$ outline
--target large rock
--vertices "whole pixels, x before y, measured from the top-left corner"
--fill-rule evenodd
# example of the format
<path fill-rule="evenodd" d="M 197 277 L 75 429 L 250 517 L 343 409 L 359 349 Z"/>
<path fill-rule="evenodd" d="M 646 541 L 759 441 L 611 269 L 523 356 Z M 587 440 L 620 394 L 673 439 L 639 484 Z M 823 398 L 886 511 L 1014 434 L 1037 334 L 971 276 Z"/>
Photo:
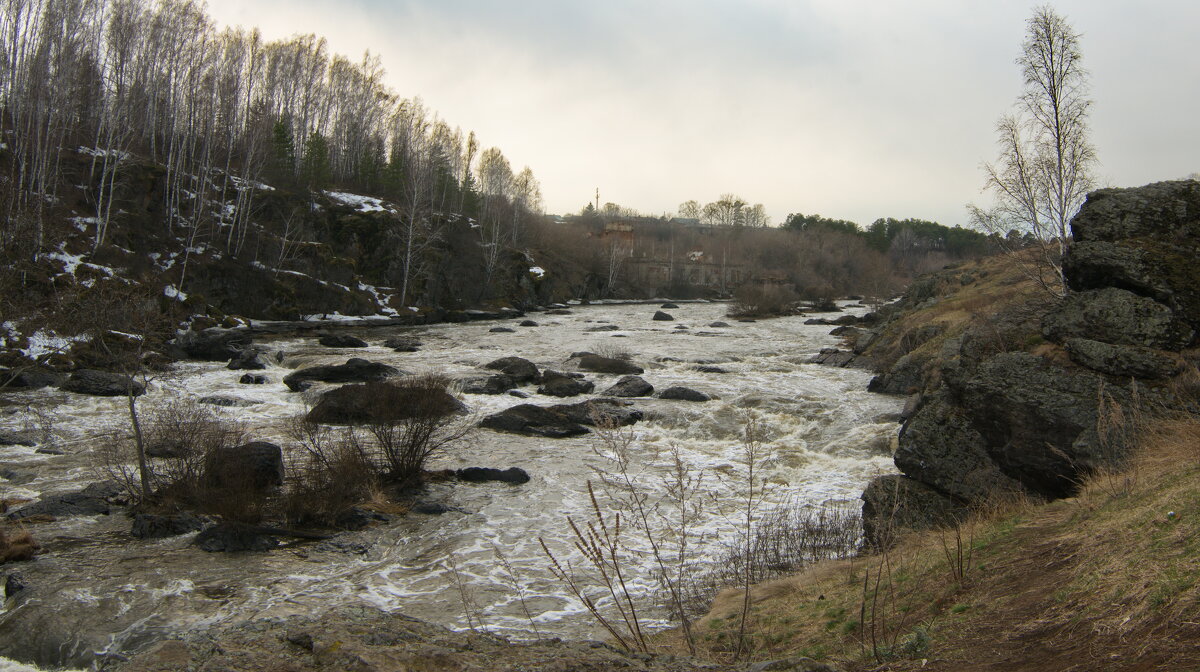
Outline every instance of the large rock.
<path fill-rule="evenodd" d="M 43 369 L 30 369 L 22 368 L 12 369 L 0 367 L 0 391 L 19 389 L 38 389 L 55 385 L 60 385 L 64 378 L 63 374 Z"/>
<path fill-rule="evenodd" d="M 522 484 L 529 481 L 530 477 L 526 471 L 517 467 L 513 467 L 503 470 L 493 468 L 477 467 L 469 467 L 456 470 L 455 475 L 458 479 L 469 482 L 500 482 L 514 484 Z"/>
<path fill-rule="evenodd" d="M 511 356 L 498 359 L 485 364 L 484 368 L 500 371 L 510 377 L 514 382 L 521 384 L 538 381 L 540 376 L 536 365 L 530 361 L 520 357 Z"/>
<path fill-rule="evenodd" d="M 208 528 L 200 532 L 195 538 L 192 543 L 207 552 L 238 552 L 267 551 L 278 545 L 278 540 L 271 536 L 266 534 L 255 528 L 231 523 L 223 523 Z"/>
<path fill-rule="evenodd" d="M 20 520 L 36 516 L 46 515 L 58 518 L 77 516 L 108 515 L 110 511 L 108 499 L 120 495 L 120 488 L 111 483 L 93 483 L 79 491 L 45 497 L 39 501 L 22 507 L 9 513 L 7 517 L 13 520 Z"/>
<path fill-rule="evenodd" d="M 223 446 L 210 451 L 206 456 L 204 473 L 207 485 L 217 488 L 240 488 L 245 487 L 257 490 L 282 485 L 284 481 L 284 465 L 280 446 L 264 441 L 255 441 L 238 446 Z"/>
<path fill-rule="evenodd" d="M 505 374 L 496 374 L 489 376 L 479 376 L 463 379 L 459 383 L 462 394 L 484 394 L 493 395 L 502 394 L 516 387 L 517 383 L 509 376 Z"/>
<path fill-rule="evenodd" d="M 601 394 L 612 397 L 646 397 L 652 395 L 655 387 L 637 375 L 625 375 Z"/>
<path fill-rule="evenodd" d="M 145 386 L 127 375 L 95 370 L 85 369 L 74 372 L 62 385 L 61 389 L 76 393 L 97 396 L 125 396 L 131 393 L 135 396 L 139 396 L 145 393 Z"/>
<path fill-rule="evenodd" d="M 611 425 L 622 426 L 633 424 L 643 419 L 643 413 L 631 406 L 631 402 L 615 399 L 598 398 L 572 404 L 558 405 L 551 407 L 575 422 L 589 426 L 595 426 L 597 421 Z"/>
<path fill-rule="evenodd" d="M 890 546 L 901 530 L 920 530 L 949 525 L 964 519 L 968 512 L 967 507 L 924 484 L 902 475 L 884 475 L 872 480 L 861 496 L 862 502 L 862 522 L 865 542 L 868 546 L 879 548 Z"/>
<path fill-rule="evenodd" d="M 190 330 L 178 332 L 176 336 L 175 343 L 189 358 L 210 361 L 226 361 L 232 359 L 251 344 L 251 336 L 243 330 L 227 329 L 213 327 L 199 331 Z"/>
<path fill-rule="evenodd" d="M 844 351 L 834 348 L 822 348 L 818 354 L 807 360 L 807 363 L 836 367 L 845 367 L 852 363 L 857 357 L 854 352 Z"/>
<path fill-rule="evenodd" d="M 569 397 L 592 392 L 595 387 L 593 382 L 573 377 L 557 371 L 545 370 L 542 375 L 542 384 L 537 390 L 539 394 L 560 397 Z"/>
<path fill-rule="evenodd" d="M 384 382 L 369 383 L 343 386 L 324 393 L 319 401 L 310 411 L 307 417 L 310 421 L 325 424 L 349 425 L 398 422 L 413 418 L 439 417 L 466 412 L 466 407 L 445 389 L 427 386 L 396 384 Z"/>
<path fill-rule="evenodd" d="M 337 383 L 357 383 L 382 381 L 401 372 L 394 367 L 357 358 L 353 358 L 341 365 L 323 365 L 301 369 L 286 376 L 282 381 L 293 391 L 305 390 L 314 381 Z"/>
<path fill-rule="evenodd" d="M 162 538 L 180 535 L 199 530 L 203 527 L 203 521 L 194 515 L 187 513 L 163 515 L 140 513 L 135 515 L 134 521 L 131 529 L 131 535 L 138 538 L 147 539 Z"/>
<path fill-rule="evenodd" d="M 1057 342 L 1072 338 L 1084 338 L 1116 345 L 1129 345 L 1178 351 L 1191 342 L 1194 332 L 1188 324 L 1178 319 L 1170 308 L 1152 299 L 1135 294 L 1127 290 L 1109 287 L 1072 293 L 1065 298 L 1062 303 L 1043 318 L 1043 332 L 1046 337 Z"/>
<path fill-rule="evenodd" d="M 1129 403 L 1123 388 L 1105 384 L 1104 379 L 1083 369 L 1063 369 L 1028 353 L 1015 352 L 1000 354 L 982 363 L 962 385 L 960 403 L 987 444 L 989 454 L 1003 472 L 1034 492 L 1055 498 L 1071 495 L 1076 489 L 1082 475 L 1098 467 L 1109 465 L 1123 458 L 1118 447 L 1101 445 L 1095 432 L 1099 394 L 1102 389 L 1120 403 Z"/>
<path fill-rule="evenodd" d="M 319 337 L 318 343 L 324 347 L 337 348 L 364 348 L 369 346 L 363 339 L 347 334 L 327 334 Z"/>
<path fill-rule="evenodd" d="M 1104 189 L 1091 193 L 1071 223 L 1074 242 L 1064 259 L 1063 270 L 1071 289 L 1082 290 L 1104 287 L 1121 287 L 1156 299 L 1169 306 L 1194 329 L 1200 330 L 1200 265 L 1195 263 L 1200 253 L 1200 182 L 1188 180 L 1157 183 L 1130 189 Z"/>
<path fill-rule="evenodd" d="M 704 402 L 712 400 L 711 396 L 693 389 L 682 386 L 672 386 L 659 393 L 658 398 L 666 400 L 677 400 L 693 402 Z"/>
<path fill-rule="evenodd" d="M 660 310 L 655 312 L 652 318 L 653 321 L 674 321 L 674 317 L 667 313 Z"/>
<path fill-rule="evenodd" d="M 229 360 L 226 368 L 232 370 L 262 370 L 268 367 L 262 358 L 262 352 L 255 348 L 251 347 L 245 349 Z"/>
<path fill-rule="evenodd" d="M 383 343 L 384 346 L 398 352 L 417 352 L 423 344 L 417 339 L 410 337 L 393 337 L 386 339 Z"/>
<path fill-rule="evenodd" d="M 1002 473 L 987 451 L 986 441 L 961 411 L 940 396 L 923 404 L 902 429 L 894 458 L 896 466 L 908 477 L 931 486 L 945 494 L 973 502 L 984 502 L 996 495 L 1021 491 L 1021 485 Z"/>
<path fill-rule="evenodd" d="M 868 386 L 868 391 L 885 394 L 906 395 L 921 391 L 924 385 L 924 366 L 925 360 L 912 353 L 899 357 L 886 373 L 873 377 Z"/>
<path fill-rule="evenodd" d="M 640 374 L 644 372 L 643 368 L 625 359 L 614 358 L 590 353 L 579 355 L 578 365 L 581 369 L 594 372 L 623 375 L 630 374 Z"/>
<path fill-rule="evenodd" d="M 1096 371 L 1123 378 L 1164 379 L 1174 376 L 1184 368 L 1184 362 L 1177 354 L 1138 346 L 1114 345 L 1084 338 L 1072 338 L 1066 340 L 1064 345 L 1072 361 Z"/>
<path fill-rule="evenodd" d="M 481 427 L 498 431 L 552 438 L 562 438 L 584 434 L 590 431 L 581 424 L 570 419 L 565 414 L 550 407 L 543 407 L 530 404 L 520 404 L 486 417 L 480 423 Z"/>

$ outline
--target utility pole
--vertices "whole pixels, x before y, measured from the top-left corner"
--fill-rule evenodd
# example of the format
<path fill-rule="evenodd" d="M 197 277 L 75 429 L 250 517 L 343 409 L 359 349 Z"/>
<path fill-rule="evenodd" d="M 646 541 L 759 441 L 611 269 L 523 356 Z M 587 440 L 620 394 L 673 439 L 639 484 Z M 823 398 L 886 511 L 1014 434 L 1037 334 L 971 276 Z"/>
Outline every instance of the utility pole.
<path fill-rule="evenodd" d="M 600 194 L 598 186 L 595 191 L 595 207 L 598 214 L 600 210 Z"/>

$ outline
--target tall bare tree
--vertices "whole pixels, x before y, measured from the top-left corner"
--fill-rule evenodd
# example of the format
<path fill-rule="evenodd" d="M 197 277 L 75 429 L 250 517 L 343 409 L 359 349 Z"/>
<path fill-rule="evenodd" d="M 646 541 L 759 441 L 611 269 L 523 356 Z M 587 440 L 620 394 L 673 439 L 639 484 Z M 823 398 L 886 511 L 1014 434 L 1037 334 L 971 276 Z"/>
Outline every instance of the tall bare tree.
<path fill-rule="evenodd" d="M 987 210 L 970 205 L 971 215 L 976 224 L 1004 239 L 1009 230 L 1031 233 L 1039 247 L 1037 261 L 1027 270 L 1046 289 L 1058 295 L 1066 291 L 1060 262 L 1069 238 L 1068 224 L 1094 183 L 1092 170 L 1097 158 L 1090 140 L 1088 117 L 1091 105 L 1087 70 L 1083 69 L 1079 34 L 1049 6 L 1040 6 L 1027 23 L 1027 35 L 1017 62 L 1022 68 L 1025 85 L 1014 113 L 1002 117 L 997 124 L 1000 155 L 996 162 L 985 164 L 986 188 L 995 195 L 995 206 Z"/>

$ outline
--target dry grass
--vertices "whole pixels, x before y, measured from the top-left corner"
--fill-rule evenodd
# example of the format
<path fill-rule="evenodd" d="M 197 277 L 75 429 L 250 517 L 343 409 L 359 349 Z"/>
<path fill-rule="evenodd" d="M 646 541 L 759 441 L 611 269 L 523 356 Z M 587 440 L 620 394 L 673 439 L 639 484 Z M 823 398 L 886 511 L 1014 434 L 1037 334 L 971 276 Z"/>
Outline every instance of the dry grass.
<path fill-rule="evenodd" d="M 847 670 L 1110 670 L 1200 669 L 1200 511 L 1200 418 L 1186 417 L 1148 423 L 1127 471 L 1127 486 L 1114 491 L 1110 474 L 1093 474 L 1076 498 L 1041 505 L 1022 501 L 1003 503 L 966 521 L 959 533 L 933 531 L 906 536 L 887 554 L 816 564 L 798 575 L 754 586 L 751 596 L 753 658 L 764 659 L 801 655 L 834 660 Z M 696 624 L 704 654 L 719 661 L 727 658 L 743 596 L 735 589 L 717 597 L 708 616 Z M 666 634 L 660 642 L 669 647 L 673 638 Z"/>
<path fill-rule="evenodd" d="M 0 529 L 0 564 L 4 563 L 30 560 L 41 548 L 28 530 L 20 526 L 6 531 Z"/>

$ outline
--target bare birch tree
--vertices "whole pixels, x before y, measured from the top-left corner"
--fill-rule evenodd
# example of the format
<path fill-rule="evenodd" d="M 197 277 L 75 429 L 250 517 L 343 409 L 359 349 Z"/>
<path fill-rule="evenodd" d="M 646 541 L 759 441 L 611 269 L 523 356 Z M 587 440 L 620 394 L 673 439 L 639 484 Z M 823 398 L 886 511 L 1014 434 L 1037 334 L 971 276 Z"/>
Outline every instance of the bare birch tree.
<path fill-rule="evenodd" d="M 1079 34 L 1049 6 L 1040 6 L 1028 21 L 1026 38 L 1017 62 L 1022 68 L 1025 87 L 1017 102 L 1017 112 L 1002 117 L 997 124 L 1000 155 L 996 162 L 985 164 L 986 188 L 995 195 L 995 205 L 989 210 L 969 205 L 974 223 L 1004 240 L 1010 230 L 1033 234 L 1038 246 L 1037 260 L 1027 270 L 1045 289 L 1061 296 L 1066 290 L 1060 262 L 1070 236 L 1068 224 L 1094 183 L 1092 169 L 1097 159 L 1090 138 L 1088 118 L 1091 104 L 1087 71 L 1083 69 Z"/>

